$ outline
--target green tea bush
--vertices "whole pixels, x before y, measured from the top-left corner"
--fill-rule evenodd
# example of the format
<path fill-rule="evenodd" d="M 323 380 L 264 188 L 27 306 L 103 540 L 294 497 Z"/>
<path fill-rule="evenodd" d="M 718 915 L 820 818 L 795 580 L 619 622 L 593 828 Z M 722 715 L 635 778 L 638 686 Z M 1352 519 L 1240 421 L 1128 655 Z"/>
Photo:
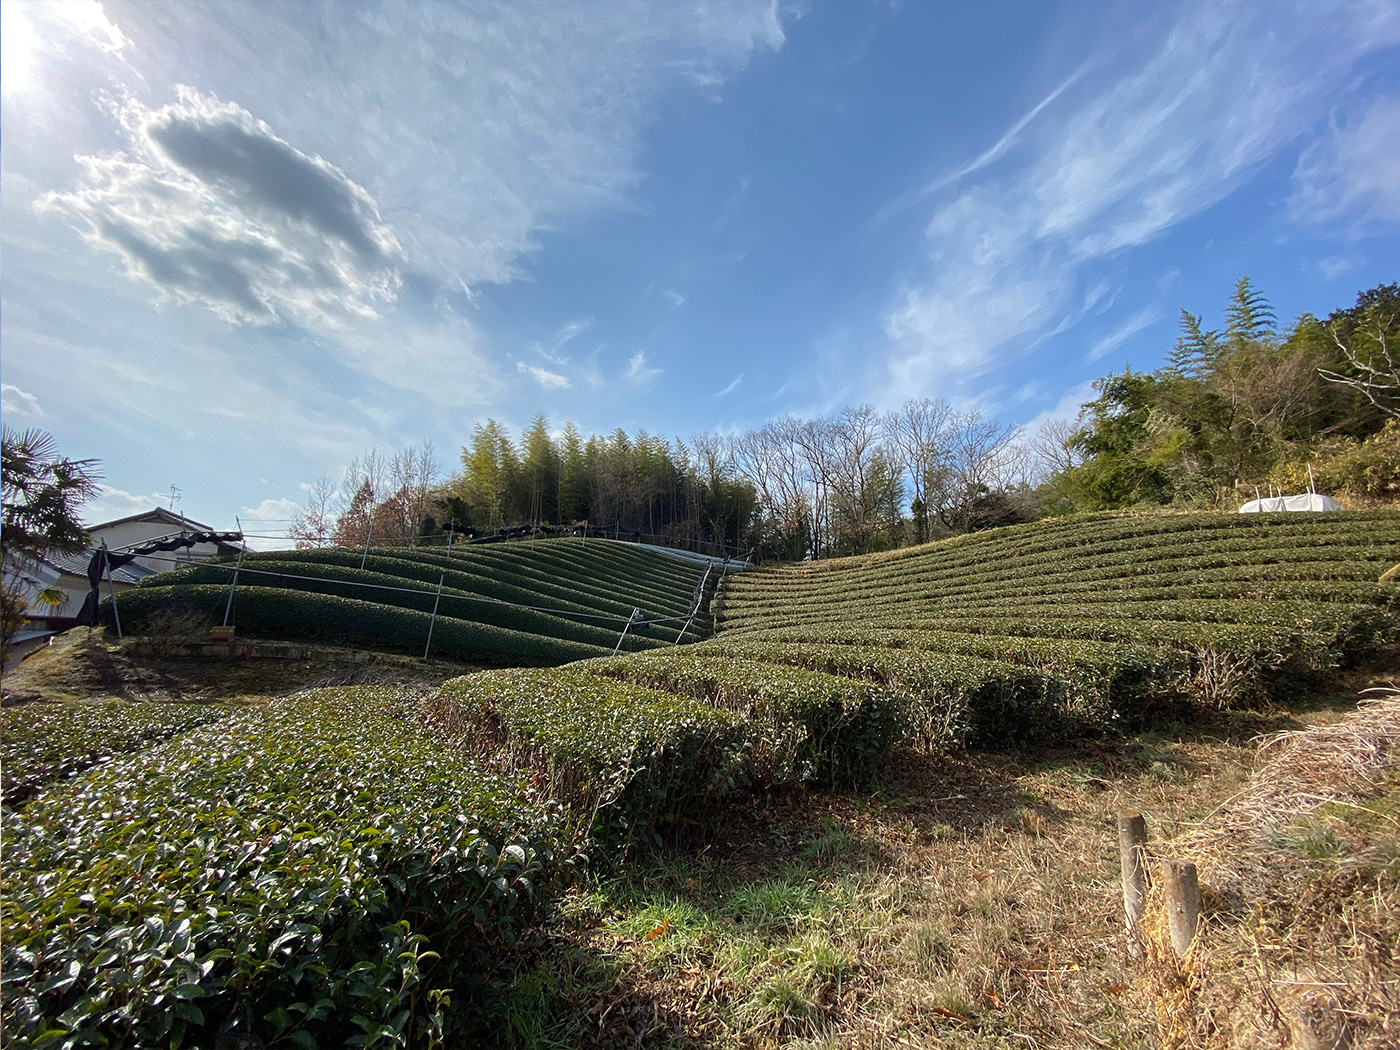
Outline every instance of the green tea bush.
<path fill-rule="evenodd" d="M 924 751 L 939 751 L 969 743 L 993 748 L 1053 730 L 1081 698 L 1073 695 L 1073 684 L 1064 677 L 1035 668 L 972 657 L 872 645 L 749 642 L 716 638 L 690 650 L 700 656 L 784 664 L 880 684 L 898 700 L 899 738 Z"/>
<path fill-rule="evenodd" d="M 695 698 L 743 717 L 750 727 L 749 754 L 759 780 L 769 783 L 807 781 L 833 784 L 863 782 L 887 756 L 891 745 L 904 731 L 909 721 L 894 693 L 877 683 L 798 667 L 720 656 L 693 654 L 692 646 L 643 656 L 599 660 L 580 665 L 588 671 Z"/>
<path fill-rule="evenodd" d="M 428 1046 L 447 1038 L 449 996 L 467 999 L 473 981 L 535 916 L 556 874 L 557 817 L 521 778 L 485 777 L 418 728 L 413 708 L 390 691 L 360 687 L 305 694 L 241 712 L 138 755 L 104 765 L 4 816 L 3 908 L 3 1023 L 6 1042 L 32 1047 L 124 1046 L 212 1046 L 236 1040 L 268 1046 Z"/>
<path fill-rule="evenodd" d="M 113 701 L 88 704 L 56 704 L 42 703 L 0 708 L 0 775 L 3 779 L 3 803 L 9 807 L 25 801 L 49 784 L 64 780 L 100 762 L 145 748 L 203 724 L 226 717 L 231 709 L 220 705 L 181 703 L 133 703 Z"/>
<path fill-rule="evenodd" d="M 573 667 L 549 671 L 505 670 L 465 676 L 446 683 L 438 696 L 424 705 L 425 718 L 447 739 L 505 770 L 531 772 L 583 822 L 589 833 L 606 850 L 620 852 L 651 841 L 668 825 L 710 819 L 717 801 L 752 779 L 748 730 L 743 718 L 698 700 L 637 686 Z"/>
<path fill-rule="evenodd" d="M 306 564 L 298 561 L 266 559 L 253 566 L 244 565 L 239 584 L 328 595 L 431 614 L 435 604 L 441 617 L 485 624 L 523 633 L 558 638 L 611 649 L 617 643 L 623 622 L 604 626 L 597 620 L 585 620 L 516 607 L 490 595 L 484 601 L 481 594 L 445 585 L 439 598 L 434 577 L 431 583 L 337 564 Z M 147 579 L 147 586 L 229 585 L 231 575 L 227 568 L 210 565 L 195 565 Z M 622 645 L 629 650 L 653 647 L 658 643 L 630 633 Z M 583 613 L 582 609 L 565 611 Z"/>
<path fill-rule="evenodd" d="M 651 617 L 684 611 L 700 572 L 693 572 L 684 584 L 657 589 L 646 573 L 617 576 L 607 550 L 615 545 L 594 542 L 584 557 L 577 560 L 553 554 L 554 546 L 568 540 L 550 540 L 533 548 L 527 544 L 453 548 L 372 548 L 366 557 L 354 550 L 336 548 L 260 554 L 245 559 L 244 564 L 261 569 L 266 562 L 289 562 L 301 566 L 306 575 L 321 575 L 321 565 L 359 570 L 363 556 L 365 570 L 408 582 L 435 588 L 441 576 L 447 588 L 519 605 L 545 607 L 576 615 L 584 623 L 594 614 L 626 619 L 637 606 Z M 642 629 L 642 636 L 663 637 L 664 628 Z M 660 555 L 642 555 L 650 562 L 672 562 Z"/>
<path fill-rule="evenodd" d="M 428 639 L 429 613 L 334 596 L 281 589 L 239 586 L 235 600 L 238 630 L 250 635 L 295 639 L 421 655 Z M 600 646 L 458 620 L 440 613 L 433 627 L 431 655 L 466 661 L 493 660 L 524 663 L 561 663 L 607 652 Z M 227 586 L 193 584 L 168 587 L 139 587 L 120 595 L 120 611 L 123 627 L 138 634 L 149 617 L 168 610 L 190 611 L 222 616 L 229 593 Z M 109 601 L 103 605 L 105 621 L 111 623 L 111 607 Z"/>
<path fill-rule="evenodd" d="M 809 648 L 837 654 L 849 650 L 852 655 L 825 658 L 847 661 L 873 661 L 880 652 L 894 681 L 909 672 L 900 667 L 906 660 L 929 690 L 966 692 L 969 741 L 980 746 L 993 746 L 1113 723 L 1138 724 L 1164 704 L 1185 699 L 1191 660 L 1186 652 L 1157 646 L 979 634 L 951 631 L 893 630 L 864 627 L 828 625 L 769 630 L 719 638 L 703 644 L 708 648 L 755 644 L 801 654 Z"/>

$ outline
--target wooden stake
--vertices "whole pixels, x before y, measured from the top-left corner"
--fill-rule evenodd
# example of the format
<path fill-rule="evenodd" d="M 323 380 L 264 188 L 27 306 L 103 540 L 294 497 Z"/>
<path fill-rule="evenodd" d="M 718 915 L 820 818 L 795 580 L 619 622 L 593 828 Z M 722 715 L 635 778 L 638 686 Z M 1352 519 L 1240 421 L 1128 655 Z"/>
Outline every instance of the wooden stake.
<path fill-rule="evenodd" d="M 1121 810 L 1118 817 L 1121 876 L 1128 940 L 1129 953 L 1135 960 L 1143 956 L 1140 932 L 1145 900 L 1145 872 L 1144 857 L 1147 838 L 1145 820 L 1139 812 L 1134 810 Z"/>
<path fill-rule="evenodd" d="M 1185 957 L 1197 933 L 1202 903 L 1195 863 L 1189 861 L 1167 860 L 1164 864 L 1165 888 L 1170 936 L 1173 948 L 1178 957 Z"/>

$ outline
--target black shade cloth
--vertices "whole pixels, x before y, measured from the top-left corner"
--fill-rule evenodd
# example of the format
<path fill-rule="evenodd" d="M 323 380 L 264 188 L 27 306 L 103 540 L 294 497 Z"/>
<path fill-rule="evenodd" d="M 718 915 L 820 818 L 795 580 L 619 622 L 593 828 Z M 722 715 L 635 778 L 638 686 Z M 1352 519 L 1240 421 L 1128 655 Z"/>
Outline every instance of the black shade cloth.
<path fill-rule="evenodd" d="M 98 622 L 98 609 L 100 601 L 100 585 L 106 570 L 119 568 L 143 556 L 162 551 L 173 551 L 203 543 L 237 542 L 243 539 L 241 532 L 197 531 L 178 536 L 149 541 L 118 552 L 102 548 L 94 551 L 88 565 L 87 574 L 91 587 L 76 623 L 85 626 L 96 626 Z"/>

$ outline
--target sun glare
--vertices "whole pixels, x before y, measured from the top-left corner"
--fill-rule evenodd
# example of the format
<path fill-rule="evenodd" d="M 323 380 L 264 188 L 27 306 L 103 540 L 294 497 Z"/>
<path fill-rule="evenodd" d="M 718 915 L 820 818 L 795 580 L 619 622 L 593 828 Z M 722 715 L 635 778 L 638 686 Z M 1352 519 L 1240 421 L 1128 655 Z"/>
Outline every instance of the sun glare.
<path fill-rule="evenodd" d="M 0 4 L 0 89 L 7 93 L 24 89 L 32 82 L 36 59 L 35 52 L 36 36 L 33 26 L 25 12 L 23 4 L 12 2 Z"/>

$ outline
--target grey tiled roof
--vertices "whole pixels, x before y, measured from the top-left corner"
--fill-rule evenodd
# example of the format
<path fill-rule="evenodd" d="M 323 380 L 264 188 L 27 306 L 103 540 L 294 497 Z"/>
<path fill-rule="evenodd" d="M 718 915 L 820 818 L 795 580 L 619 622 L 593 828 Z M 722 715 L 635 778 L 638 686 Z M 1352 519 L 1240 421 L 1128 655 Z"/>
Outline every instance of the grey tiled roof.
<path fill-rule="evenodd" d="M 90 550 L 74 554 L 64 554 L 52 553 L 44 559 L 47 563 L 64 572 L 85 578 L 91 556 Z M 116 583 L 135 584 L 155 571 L 134 563 L 119 567 L 112 572 L 111 577 Z"/>

